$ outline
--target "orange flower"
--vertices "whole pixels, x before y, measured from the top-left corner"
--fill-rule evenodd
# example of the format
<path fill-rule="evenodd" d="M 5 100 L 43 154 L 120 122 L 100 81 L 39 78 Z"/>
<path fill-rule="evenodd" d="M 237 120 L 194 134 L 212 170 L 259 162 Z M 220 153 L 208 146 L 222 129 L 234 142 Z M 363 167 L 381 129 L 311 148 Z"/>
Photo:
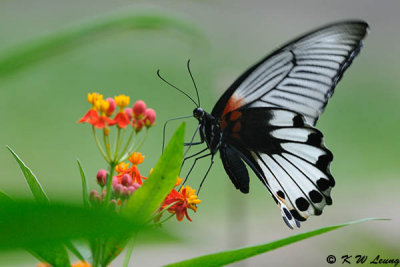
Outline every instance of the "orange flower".
<path fill-rule="evenodd" d="M 175 213 L 178 221 L 182 221 L 186 214 L 187 220 L 192 221 L 188 214 L 187 209 L 190 209 L 196 212 L 198 207 L 196 205 L 201 203 L 201 200 L 196 197 L 198 196 L 194 194 L 196 190 L 191 188 L 190 186 L 186 186 L 181 188 L 179 193 L 177 190 L 173 189 L 170 193 L 166 198 L 161 208 L 163 209 L 172 204 L 174 204 L 167 209 L 171 213 Z"/>
<path fill-rule="evenodd" d="M 129 105 L 130 100 L 129 96 L 124 95 L 121 95 L 114 97 L 115 103 L 119 108 L 119 111 L 113 120 L 113 121 L 110 125 L 118 124 L 116 125 L 120 128 L 126 128 L 126 127 L 130 122 L 128 115 L 125 113 L 124 108 Z"/>
<path fill-rule="evenodd" d="M 175 187 L 179 186 L 183 180 L 183 178 L 181 178 L 177 177 L 177 180 L 174 186 Z"/>
<path fill-rule="evenodd" d="M 122 176 L 125 174 L 129 174 L 132 179 L 132 181 L 137 183 L 141 185 L 143 184 L 142 180 L 144 180 L 148 178 L 141 176 L 141 175 L 136 165 L 132 165 L 130 168 L 129 165 L 131 164 L 122 162 L 118 165 L 117 165 L 115 169 L 118 174 L 117 176 L 116 176 L 120 184 L 122 181 Z"/>
<path fill-rule="evenodd" d="M 102 100 L 104 96 L 95 92 L 94 93 L 88 94 L 87 98 L 89 103 L 93 105 L 92 106 L 90 110 L 77 122 L 80 123 L 86 122 L 90 124 L 95 125 L 97 121 L 99 118 L 98 114 L 98 110 L 95 105 L 98 100 Z"/>
<path fill-rule="evenodd" d="M 80 261 L 76 263 L 72 265 L 70 266 L 72 267 L 91 267 L 92 265 L 84 261 Z"/>
<path fill-rule="evenodd" d="M 138 165 L 142 163 L 145 157 L 146 156 L 141 156 L 143 155 L 139 152 L 133 152 L 131 156 L 130 156 L 128 160 L 134 165 Z"/>
<path fill-rule="evenodd" d="M 43 262 L 39 262 L 41 263 L 38 263 L 36 267 L 51 267 L 51 265 L 47 263 Z"/>
<path fill-rule="evenodd" d="M 93 125 L 96 127 L 101 129 L 108 125 L 112 124 L 113 122 L 107 115 L 110 105 L 110 102 L 106 100 L 100 99 L 98 99 L 94 104 L 96 110 L 100 111 L 101 115 Z"/>

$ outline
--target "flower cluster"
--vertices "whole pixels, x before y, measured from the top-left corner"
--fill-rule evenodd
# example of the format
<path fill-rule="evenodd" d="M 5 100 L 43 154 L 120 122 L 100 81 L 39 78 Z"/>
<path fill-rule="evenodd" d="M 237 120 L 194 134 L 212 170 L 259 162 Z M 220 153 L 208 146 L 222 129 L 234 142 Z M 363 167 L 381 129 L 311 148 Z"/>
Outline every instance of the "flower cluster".
<path fill-rule="evenodd" d="M 154 110 L 150 108 L 148 109 L 144 101 L 139 100 L 134 104 L 132 108 L 128 108 L 130 101 L 130 97 L 125 95 L 119 95 L 112 98 L 104 99 L 101 94 L 95 92 L 93 93 L 89 93 L 87 99 L 92 106 L 90 110 L 77 122 L 82 123 L 86 122 L 97 128 L 103 129 L 109 126 L 117 125 L 118 128 L 125 129 L 130 124 L 137 132 L 141 131 L 143 127 L 151 127 L 154 123 L 156 118 L 156 114 Z M 118 106 L 118 110 L 113 118 L 111 118 L 116 110 Z"/>
<path fill-rule="evenodd" d="M 174 187 L 171 191 L 167 196 L 161 206 L 159 210 L 159 214 L 155 220 L 156 222 L 160 220 L 162 216 L 162 213 L 166 210 L 171 214 L 170 218 L 175 214 L 178 221 L 182 221 L 186 217 L 190 221 L 192 221 L 188 214 L 188 209 L 192 209 L 195 213 L 197 210 L 197 204 L 201 204 L 201 201 L 194 192 L 197 191 L 189 186 L 181 186 L 178 192 Z M 175 186 L 176 187 L 180 186 L 182 179 L 178 177 Z"/>

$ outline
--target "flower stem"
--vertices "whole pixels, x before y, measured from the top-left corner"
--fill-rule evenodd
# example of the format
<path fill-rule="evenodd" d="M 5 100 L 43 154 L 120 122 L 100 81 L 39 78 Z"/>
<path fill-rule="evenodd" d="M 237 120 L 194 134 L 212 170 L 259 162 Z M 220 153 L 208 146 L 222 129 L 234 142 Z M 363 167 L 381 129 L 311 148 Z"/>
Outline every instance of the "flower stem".
<path fill-rule="evenodd" d="M 109 203 L 111 199 L 111 191 L 113 175 L 114 170 L 117 163 L 115 162 L 111 162 L 109 163 L 110 169 L 109 174 L 106 181 L 107 181 L 106 190 L 106 194 L 104 202 L 104 206 L 107 207 L 108 207 Z"/>
<path fill-rule="evenodd" d="M 115 141 L 114 146 L 115 144 L 114 155 L 114 162 L 116 158 L 118 153 L 118 149 L 121 133 L 121 128 L 118 127 L 117 135 Z"/>
<path fill-rule="evenodd" d="M 144 137 L 138 146 L 138 148 L 137 146 L 134 150 L 136 151 L 140 149 L 144 143 L 147 138 L 148 134 L 148 128 L 146 128 L 145 136 Z"/>
<path fill-rule="evenodd" d="M 126 144 L 122 150 L 120 154 L 120 157 L 118 159 L 119 162 L 120 160 L 123 156 L 127 150 L 129 146 L 130 142 L 131 144 L 132 138 L 135 136 L 136 138 L 136 135 L 133 134 L 137 132 L 132 128 L 132 130 L 130 134 L 126 143 Z"/>
<path fill-rule="evenodd" d="M 103 133 L 103 140 L 106 150 L 107 154 L 109 159 L 111 159 L 112 156 L 110 143 L 109 141 L 109 137 Z"/>
<path fill-rule="evenodd" d="M 129 242 L 126 249 L 126 253 L 123 265 L 123 267 L 128 267 L 130 260 L 134 247 L 137 233 L 135 233 Z"/>
<path fill-rule="evenodd" d="M 96 127 L 92 126 L 92 130 L 95 140 L 97 146 L 101 154 L 105 160 L 109 163 L 109 160 L 104 151 L 97 137 L 95 128 Z"/>

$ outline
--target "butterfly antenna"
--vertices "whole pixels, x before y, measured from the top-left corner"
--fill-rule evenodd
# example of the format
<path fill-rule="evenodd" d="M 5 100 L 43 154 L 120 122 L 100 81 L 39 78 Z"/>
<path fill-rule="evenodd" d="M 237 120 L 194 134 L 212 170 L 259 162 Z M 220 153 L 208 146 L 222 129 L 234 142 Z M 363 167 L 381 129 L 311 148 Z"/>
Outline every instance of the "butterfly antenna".
<path fill-rule="evenodd" d="M 198 100 L 198 107 L 200 107 L 200 100 L 198 90 L 193 76 L 190 68 L 190 58 L 187 63 L 187 68 L 191 78 L 196 91 L 197 98 Z"/>
<path fill-rule="evenodd" d="M 159 78 L 170 86 L 174 88 L 188 97 L 196 106 L 197 107 L 199 107 L 199 105 L 186 93 L 182 90 L 178 88 L 164 79 L 160 74 L 160 70 L 157 70 L 157 75 Z"/>

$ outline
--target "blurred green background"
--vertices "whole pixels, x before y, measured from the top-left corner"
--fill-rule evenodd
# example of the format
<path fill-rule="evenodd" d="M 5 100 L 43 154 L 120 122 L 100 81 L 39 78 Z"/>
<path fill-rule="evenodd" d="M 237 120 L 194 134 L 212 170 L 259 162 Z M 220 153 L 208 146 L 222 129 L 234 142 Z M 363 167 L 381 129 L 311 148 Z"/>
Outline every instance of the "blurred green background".
<path fill-rule="evenodd" d="M 191 114 L 194 107 L 190 101 L 160 81 L 155 74 L 157 69 L 171 82 L 193 94 L 193 88 L 186 69 L 187 58 L 192 60 L 192 70 L 199 88 L 203 108 L 210 111 L 220 95 L 244 70 L 281 44 L 320 25 L 343 19 L 356 18 L 365 20 L 370 24 L 371 30 L 361 53 L 337 87 L 335 94 L 317 126 L 324 133 L 326 144 L 336 156 L 331 168 L 337 183 L 333 191 L 333 206 L 325 208 L 323 216 L 310 218 L 298 232 L 366 217 L 385 217 L 393 220 L 353 226 L 299 243 L 243 262 L 239 266 L 277 266 L 325 266 L 327 255 L 368 255 L 371 259 L 379 254 L 383 257 L 399 257 L 400 245 L 399 216 L 399 181 L 400 121 L 399 101 L 400 21 L 398 14 L 400 2 L 395 0 L 378 2 L 372 0 L 332 1 L 307 0 L 303 1 L 125 1 L 99 1 L 0 0 L 0 55 L 5 55 L 22 44 L 104 17 L 145 12 L 154 12 L 183 20 L 197 29 L 202 36 L 187 34 L 174 30 L 145 30 L 127 29 L 91 36 L 65 50 L 55 51 L 52 56 L 28 67 L 0 77 L 0 140 L 3 147 L 0 151 L 0 189 L 12 196 L 31 196 L 17 165 L 4 146 L 9 144 L 35 172 L 51 199 L 79 202 L 81 197 L 80 180 L 75 160 L 80 157 L 89 178 L 91 187 L 96 189 L 95 176 L 98 169 L 105 167 L 105 163 L 97 151 L 88 126 L 75 123 L 89 108 L 86 98 L 87 92 L 98 91 L 108 97 L 123 93 L 131 96 L 131 103 L 141 98 L 157 112 L 157 124 L 150 132 L 148 140 L 141 150 L 147 157 L 140 170 L 145 175 L 160 156 L 163 122 L 169 118 Z M 250 194 L 242 195 L 233 188 L 218 158 L 199 196 L 203 201 L 192 223 L 169 222 L 165 227 L 182 237 L 183 242 L 157 245 L 140 245 L 134 250 L 133 261 L 135 266 L 155 266 L 211 252 L 269 241 L 295 234 L 283 224 L 279 211 L 258 179 L 252 174 Z M 37 261 L 27 252 L 0 253 L 0 266 L 33 266 Z M 197 188 L 209 163 L 205 160 L 196 167 L 187 184 Z M 195 129 L 196 121 L 192 118 L 188 123 L 188 137 Z M 178 123 L 171 123 L 167 137 L 171 135 Z M 111 266 L 120 266 L 121 257 Z"/>

